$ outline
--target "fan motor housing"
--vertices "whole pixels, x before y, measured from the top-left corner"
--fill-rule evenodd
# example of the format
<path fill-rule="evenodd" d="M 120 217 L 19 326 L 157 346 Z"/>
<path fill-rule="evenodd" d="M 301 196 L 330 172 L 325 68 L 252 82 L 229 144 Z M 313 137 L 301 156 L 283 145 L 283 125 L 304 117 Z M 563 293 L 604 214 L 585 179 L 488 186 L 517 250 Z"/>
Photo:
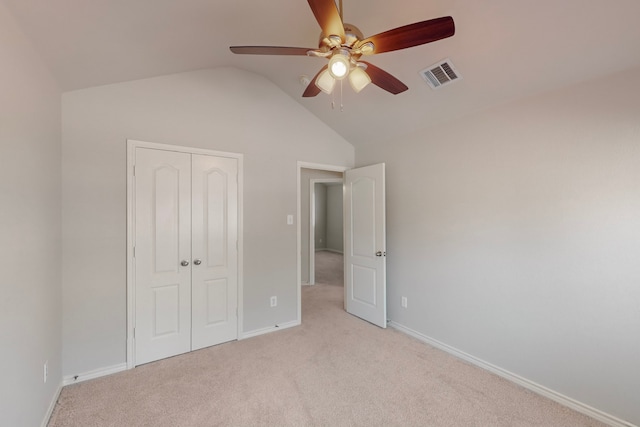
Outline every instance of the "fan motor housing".
<path fill-rule="evenodd" d="M 354 25 L 348 23 L 344 23 L 345 37 L 345 42 L 340 44 L 343 46 L 352 47 L 356 42 L 364 39 L 363 33 Z M 326 35 L 321 32 L 319 40 L 319 46 L 322 50 L 322 47 L 332 49 L 333 47 L 337 47 L 330 42 L 330 35 Z"/>

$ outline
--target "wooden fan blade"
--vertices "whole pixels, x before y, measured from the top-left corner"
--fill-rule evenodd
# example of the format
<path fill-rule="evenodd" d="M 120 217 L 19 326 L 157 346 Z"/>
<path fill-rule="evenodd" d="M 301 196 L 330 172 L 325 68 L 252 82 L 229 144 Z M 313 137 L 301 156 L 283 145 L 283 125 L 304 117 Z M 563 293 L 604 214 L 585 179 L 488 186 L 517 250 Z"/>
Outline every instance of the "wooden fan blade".
<path fill-rule="evenodd" d="M 287 47 L 265 46 L 233 46 L 229 48 L 233 53 L 238 54 L 272 55 L 294 55 L 307 56 L 307 52 L 311 50 L 315 50 L 317 49 L 294 47 Z"/>
<path fill-rule="evenodd" d="M 399 80 L 387 72 L 365 61 L 359 61 L 367 65 L 366 72 L 371 79 L 372 83 L 385 90 L 395 95 L 408 90 L 407 86 Z"/>
<path fill-rule="evenodd" d="M 325 36 L 337 35 L 344 42 L 345 40 L 345 33 L 343 23 L 335 3 L 335 0 L 308 0 L 309 5 Z"/>
<path fill-rule="evenodd" d="M 449 16 L 420 22 L 393 29 L 370 37 L 357 43 L 357 48 L 368 42 L 374 43 L 374 50 L 368 53 L 365 49 L 364 54 L 375 54 L 403 49 L 428 43 L 453 36 L 455 32 L 455 25 L 452 17 Z"/>
<path fill-rule="evenodd" d="M 319 94 L 321 91 L 316 85 L 315 83 L 317 79 L 322 72 L 328 68 L 328 65 L 325 65 L 315 76 L 308 85 L 303 94 L 302 97 L 313 97 Z"/>

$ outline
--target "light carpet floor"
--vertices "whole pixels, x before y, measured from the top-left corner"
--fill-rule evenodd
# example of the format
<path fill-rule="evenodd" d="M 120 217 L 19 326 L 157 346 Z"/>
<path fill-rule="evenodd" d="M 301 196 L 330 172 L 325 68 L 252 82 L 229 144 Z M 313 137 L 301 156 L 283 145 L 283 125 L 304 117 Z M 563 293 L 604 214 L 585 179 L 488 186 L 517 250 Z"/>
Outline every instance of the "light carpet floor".
<path fill-rule="evenodd" d="M 601 426 L 604 425 L 392 329 L 381 329 L 343 312 L 343 287 L 327 285 L 303 286 L 303 325 L 241 341 L 224 344 L 138 367 L 132 370 L 69 386 L 63 389 L 50 421 L 49 427 L 78 426 L 380 426 Z"/>
<path fill-rule="evenodd" d="M 332 285 L 343 286 L 344 282 L 344 272 L 343 255 L 341 254 L 329 251 L 317 251 L 315 254 L 315 283 L 322 284 L 328 284 Z"/>

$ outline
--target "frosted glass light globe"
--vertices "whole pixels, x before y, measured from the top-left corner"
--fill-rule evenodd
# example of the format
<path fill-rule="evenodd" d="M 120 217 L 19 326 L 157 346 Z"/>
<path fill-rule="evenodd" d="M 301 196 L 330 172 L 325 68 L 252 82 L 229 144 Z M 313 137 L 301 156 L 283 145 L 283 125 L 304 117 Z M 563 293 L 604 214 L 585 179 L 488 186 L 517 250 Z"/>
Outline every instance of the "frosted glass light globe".
<path fill-rule="evenodd" d="M 329 71 L 335 79 L 340 80 L 344 78 L 348 75 L 350 66 L 349 59 L 345 54 L 341 53 L 335 53 L 331 58 L 329 62 Z"/>

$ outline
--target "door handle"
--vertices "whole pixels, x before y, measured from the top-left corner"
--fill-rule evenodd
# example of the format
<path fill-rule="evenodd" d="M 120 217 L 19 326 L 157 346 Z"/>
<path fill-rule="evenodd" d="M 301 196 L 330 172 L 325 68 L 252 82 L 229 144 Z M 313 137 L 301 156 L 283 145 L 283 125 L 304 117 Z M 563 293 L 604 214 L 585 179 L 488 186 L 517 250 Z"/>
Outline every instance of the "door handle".
<path fill-rule="evenodd" d="M 381 257 L 382 255 L 382 251 L 377 251 L 376 254 L 377 257 Z"/>
<path fill-rule="evenodd" d="M 202 261 L 201 259 L 195 259 L 193 262 L 195 266 L 201 265 Z"/>
<path fill-rule="evenodd" d="M 185 267 L 189 265 L 189 261 L 185 260 L 182 260 L 181 262 L 181 266 Z"/>

